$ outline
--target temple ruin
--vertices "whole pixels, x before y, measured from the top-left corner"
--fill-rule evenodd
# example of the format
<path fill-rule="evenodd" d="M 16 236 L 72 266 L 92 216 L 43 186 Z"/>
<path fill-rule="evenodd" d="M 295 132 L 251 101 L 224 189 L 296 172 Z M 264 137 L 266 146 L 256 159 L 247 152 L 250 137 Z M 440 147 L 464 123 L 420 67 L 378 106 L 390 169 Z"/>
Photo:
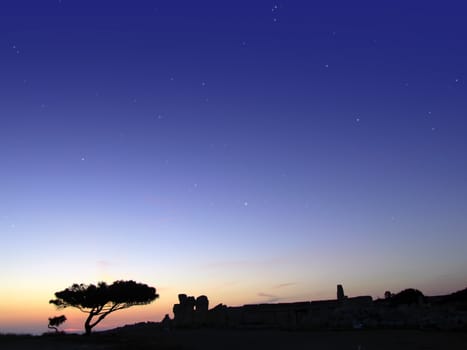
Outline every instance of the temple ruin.
<path fill-rule="evenodd" d="M 343 286 L 339 284 L 337 288 L 337 298 L 331 300 L 309 301 L 288 303 L 250 304 L 232 308 L 221 303 L 209 310 L 209 302 L 207 297 L 203 295 L 196 298 L 185 294 L 179 294 L 179 303 L 174 305 L 173 309 L 174 317 L 171 324 L 177 328 L 195 328 L 199 327 L 222 328 L 273 328 L 294 330 L 295 329 L 345 329 L 368 328 L 425 328 L 460 329 L 467 328 L 467 304 L 466 300 L 467 289 L 463 291 L 461 296 L 456 299 L 446 296 L 417 298 L 414 302 L 398 301 L 397 296 L 386 293 L 386 299 L 373 300 L 371 296 L 349 297 L 345 295 Z"/>

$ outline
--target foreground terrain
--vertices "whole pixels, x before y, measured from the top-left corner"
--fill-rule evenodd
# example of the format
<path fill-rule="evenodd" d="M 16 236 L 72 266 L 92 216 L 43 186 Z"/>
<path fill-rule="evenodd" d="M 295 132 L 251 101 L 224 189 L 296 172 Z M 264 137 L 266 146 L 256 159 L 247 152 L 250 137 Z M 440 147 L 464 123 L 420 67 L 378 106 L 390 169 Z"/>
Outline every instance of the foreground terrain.
<path fill-rule="evenodd" d="M 282 349 L 286 348 L 301 349 L 336 349 L 368 350 L 372 349 L 387 350 L 421 349 L 425 350 L 436 349 L 444 349 L 463 350 L 467 349 L 467 332 L 420 331 L 412 330 L 376 330 L 296 332 L 271 330 L 188 330 L 166 332 L 149 327 L 124 328 L 116 331 L 95 334 L 89 337 L 79 335 L 39 336 L 29 336 L 7 335 L 0 336 L 0 349 L 4 350 L 49 349 L 59 350 L 64 349 L 207 349 L 243 349 Z"/>

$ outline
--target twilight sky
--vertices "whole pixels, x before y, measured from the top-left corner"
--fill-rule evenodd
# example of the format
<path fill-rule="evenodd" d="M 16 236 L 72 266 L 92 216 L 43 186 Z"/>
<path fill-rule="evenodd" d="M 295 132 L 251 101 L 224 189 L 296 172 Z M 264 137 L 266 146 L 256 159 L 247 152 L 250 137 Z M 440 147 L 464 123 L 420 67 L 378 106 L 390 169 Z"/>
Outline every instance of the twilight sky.
<path fill-rule="evenodd" d="M 0 6 L 0 332 L 46 332 L 47 318 L 61 313 L 48 304 L 54 292 L 77 283 L 133 279 L 156 287 L 160 297 L 155 303 L 111 315 L 101 328 L 143 321 L 159 321 L 171 308 L 180 293 L 209 296 L 210 306 L 335 298 L 335 285 L 342 282 L 348 295 L 382 296 L 385 290 L 398 291 L 411 286 L 431 295 L 449 292 L 467 287 L 467 26 L 464 1 L 316 1 L 42 0 L 2 0 Z M 84 314 L 65 310 L 68 320 L 64 328 L 81 330 Z"/>

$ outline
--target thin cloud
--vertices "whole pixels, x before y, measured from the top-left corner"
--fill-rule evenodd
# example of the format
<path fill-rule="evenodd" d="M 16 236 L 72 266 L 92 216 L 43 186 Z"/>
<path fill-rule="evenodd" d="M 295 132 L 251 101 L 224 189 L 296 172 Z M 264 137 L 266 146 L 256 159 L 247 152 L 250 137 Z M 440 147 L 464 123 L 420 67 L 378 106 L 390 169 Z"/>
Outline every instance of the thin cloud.
<path fill-rule="evenodd" d="M 276 289 L 277 289 L 293 286 L 297 284 L 296 282 L 287 282 L 289 283 L 284 283 L 276 285 L 271 288 Z"/>
<path fill-rule="evenodd" d="M 107 268 L 113 264 L 109 261 L 105 260 L 100 260 L 96 262 L 97 266 L 100 268 Z"/>
<path fill-rule="evenodd" d="M 279 296 L 272 294 L 261 292 L 260 291 L 257 295 L 260 297 L 264 298 L 268 298 L 265 301 L 265 302 L 270 303 L 272 303 L 280 301 L 282 299 Z"/>
<path fill-rule="evenodd" d="M 277 296 L 275 295 L 262 292 L 259 292 L 257 295 L 261 297 L 272 297 L 276 298 Z"/>

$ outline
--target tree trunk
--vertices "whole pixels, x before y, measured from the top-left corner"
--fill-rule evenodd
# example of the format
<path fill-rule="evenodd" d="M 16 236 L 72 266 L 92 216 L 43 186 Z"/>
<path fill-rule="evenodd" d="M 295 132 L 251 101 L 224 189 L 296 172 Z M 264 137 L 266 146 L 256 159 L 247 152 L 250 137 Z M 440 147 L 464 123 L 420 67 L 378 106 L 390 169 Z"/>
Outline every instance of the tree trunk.
<path fill-rule="evenodd" d="M 49 330 L 50 329 L 54 329 L 57 334 L 58 332 L 58 328 L 50 325 L 48 325 Z"/>
<path fill-rule="evenodd" d="M 92 333 L 91 332 L 92 328 L 91 321 L 94 315 L 93 313 L 90 313 L 86 320 L 84 325 L 85 329 L 85 335 L 88 336 Z"/>
<path fill-rule="evenodd" d="M 92 328 L 94 327 L 100 322 L 109 314 L 114 311 L 113 308 L 101 314 L 100 313 L 102 309 L 102 307 L 94 311 L 94 308 L 89 314 L 85 322 L 85 334 L 90 336 Z M 94 316 L 99 316 L 95 322 L 93 324 L 92 321 L 93 317 L 96 317 Z"/>

